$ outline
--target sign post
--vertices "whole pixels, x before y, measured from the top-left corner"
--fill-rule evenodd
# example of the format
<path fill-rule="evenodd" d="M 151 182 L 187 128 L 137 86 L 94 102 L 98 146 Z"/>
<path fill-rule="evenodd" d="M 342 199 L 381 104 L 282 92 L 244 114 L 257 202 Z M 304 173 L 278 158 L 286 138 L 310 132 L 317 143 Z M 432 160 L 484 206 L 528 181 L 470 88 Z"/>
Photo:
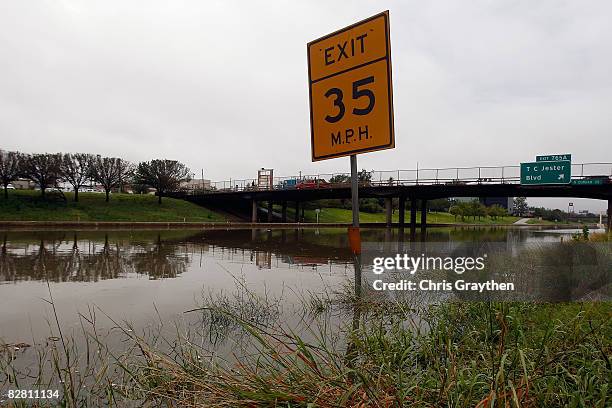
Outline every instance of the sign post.
<path fill-rule="evenodd" d="M 359 217 L 358 186 L 357 158 L 356 155 L 350 155 L 351 179 L 351 189 L 352 215 L 352 226 L 355 228 L 359 228 Z M 354 210 L 357 208 L 357 211 Z"/>
<path fill-rule="evenodd" d="M 386 11 L 308 43 L 307 47 L 308 63 L 312 162 L 339 157 L 350 156 L 353 220 L 349 235 L 352 249 L 356 253 L 360 252 L 357 154 L 391 148 L 395 147 L 393 116 L 389 23 L 389 13 Z"/>

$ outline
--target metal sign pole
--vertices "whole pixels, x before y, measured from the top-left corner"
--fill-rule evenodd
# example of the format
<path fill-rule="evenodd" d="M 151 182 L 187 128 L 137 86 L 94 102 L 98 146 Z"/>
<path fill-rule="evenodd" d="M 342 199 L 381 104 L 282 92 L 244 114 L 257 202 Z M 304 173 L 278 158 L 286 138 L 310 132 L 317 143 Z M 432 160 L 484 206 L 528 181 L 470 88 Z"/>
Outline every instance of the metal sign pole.
<path fill-rule="evenodd" d="M 358 189 L 357 156 L 355 155 L 350 155 L 351 179 L 352 216 L 352 227 L 349 228 L 349 240 L 352 251 L 354 255 L 355 287 L 355 294 L 357 298 L 361 298 L 361 243 L 359 223 L 359 212 Z"/>
<path fill-rule="evenodd" d="M 352 226 L 348 228 L 349 241 L 352 252 L 358 257 L 361 252 L 361 244 L 359 224 L 359 212 L 358 189 L 358 185 L 357 162 L 356 155 L 350 155 L 351 171 L 351 180 L 352 212 L 353 217 Z"/>
<path fill-rule="evenodd" d="M 359 229 L 359 213 L 358 190 L 358 183 L 357 164 L 357 160 L 356 155 L 350 155 L 351 177 L 351 184 L 352 206 L 352 226 Z"/>

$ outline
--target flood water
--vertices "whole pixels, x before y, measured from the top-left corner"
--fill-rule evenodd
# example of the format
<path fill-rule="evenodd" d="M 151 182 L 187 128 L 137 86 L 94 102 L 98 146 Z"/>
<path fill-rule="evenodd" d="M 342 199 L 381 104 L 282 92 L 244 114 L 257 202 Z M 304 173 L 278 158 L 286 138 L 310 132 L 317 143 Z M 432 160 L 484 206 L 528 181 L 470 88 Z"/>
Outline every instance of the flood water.
<path fill-rule="evenodd" d="M 93 305 L 119 321 L 129 321 L 140 327 L 160 319 L 169 319 L 197 306 L 205 293 L 235 290 L 237 279 L 245 282 L 254 290 L 278 296 L 297 289 L 317 292 L 343 282 L 353 274 L 352 256 L 348 248 L 348 240 L 344 229 L 306 230 L 212 230 L 205 231 L 181 230 L 147 231 L 37 231 L 32 232 L 10 231 L 0 233 L 0 340 L 6 343 L 30 343 L 48 335 L 52 315 L 48 300 L 52 297 L 62 325 L 69 329 L 78 325 L 78 313 L 83 313 Z M 427 232 L 427 241 L 465 241 L 484 240 L 504 242 L 548 241 L 559 239 L 558 234 L 530 229 L 480 228 L 433 229 Z M 397 230 L 371 230 L 362 232 L 362 241 L 398 241 Z"/>
<path fill-rule="evenodd" d="M 201 306 L 203 300 L 224 293 L 226 303 L 241 302 L 242 295 L 234 295 L 238 287 L 246 287 L 268 299 L 275 306 L 274 317 L 289 320 L 287 309 L 298 304 L 310 293 L 330 292 L 354 277 L 353 261 L 345 229 L 305 230 L 150 230 L 82 231 L 0 231 L 0 344 L 23 349 L 23 353 L 18 355 L 22 366 L 35 363 L 37 354 L 28 351 L 30 346 L 39 346 L 57 339 L 59 327 L 65 337 L 81 331 L 84 319 L 92 320 L 94 315 L 99 330 L 109 330 L 117 324 L 127 323 L 136 331 L 144 331 L 153 326 L 174 330 L 172 322 L 180 321 L 195 322 L 198 316 L 185 312 Z M 559 240 L 559 233 L 529 229 L 466 227 L 449 229 L 429 229 L 426 238 L 427 242 L 484 241 L 515 243 Z M 362 241 L 383 242 L 398 242 L 398 230 L 366 229 L 362 231 Z M 266 312 L 257 313 L 251 309 L 253 319 L 268 318 Z M 110 336 L 109 341 L 120 347 L 120 338 Z M 255 309 L 259 306 L 247 304 L 248 308 Z M 402 240 L 409 240 L 407 231 Z"/>

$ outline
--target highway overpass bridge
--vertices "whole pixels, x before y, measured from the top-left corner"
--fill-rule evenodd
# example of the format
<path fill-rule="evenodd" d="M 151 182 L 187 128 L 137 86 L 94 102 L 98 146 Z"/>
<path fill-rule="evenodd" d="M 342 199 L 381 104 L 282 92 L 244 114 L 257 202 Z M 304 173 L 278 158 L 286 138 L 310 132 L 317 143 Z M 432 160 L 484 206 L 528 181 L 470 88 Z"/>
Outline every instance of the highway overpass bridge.
<path fill-rule="evenodd" d="M 608 224 L 612 220 L 612 163 L 584 163 L 572 165 L 572 180 L 571 184 L 549 185 L 520 185 L 520 166 L 487 167 L 464 167 L 433 169 L 378 171 L 367 172 L 369 181 L 360 182 L 359 198 L 380 198 L 386 201 L 387 224 L 391 225 L 392 208 L 390 203 L 393 198 L 399 199 L 399 226 L 404 227 L 406 202 L 410 203 L 410 227 L 415 228 L 418 207 L 422 210 L 420 223 L 422 228 L 426 225 L 427 201 L 433 199 L 455 197 L 553 197 L 584 198 L 604 200 L 608 202 Z M 350 181 L 329 182 L 347 177 L 344 173 L 304 175 L 288 177 L 275 177 L 264 184 L 255 179 L 243 179 L 215 182 L 205 189 L 194 189 L 172 193 L 173 197 L 184 199 L 206 207 L 224 209 L 233 209 L 250 216 L 252 222 L 257 222 L 264 216 L 267 222 L 273 222 L 272 205 L 277 204 L 281 205 L 280 222 L 287 222 L 287 206 L 292 205 L 295 209 L 295 221 L 299 221 L 304 202 L 325 199 L 351 199 Z M 305 180 L 314 180 L 301 189 L 299 183 Z"/>

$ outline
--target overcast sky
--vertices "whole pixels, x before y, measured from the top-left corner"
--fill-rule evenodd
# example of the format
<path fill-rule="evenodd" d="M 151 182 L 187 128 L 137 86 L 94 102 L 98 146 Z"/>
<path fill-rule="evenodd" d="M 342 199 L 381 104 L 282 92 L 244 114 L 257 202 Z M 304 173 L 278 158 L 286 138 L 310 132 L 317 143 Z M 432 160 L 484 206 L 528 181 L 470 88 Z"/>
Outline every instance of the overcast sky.
<path fill-rule="evenodd" d="M 389 8 L 390 12 L 396 139 L 396 149 L 359 155 L 358 167 L 377 170 L 434 167 L 489 165 L 515 165 L 545 153 L 572 153 L 574 162 L 612 162 L 612 2 L 606 1 L 303 1 L 169 1 L 1 0 L 0 5 L 0 148 L 28 152 L 88 152 L 121 157 L 133 161 L 161 158 L 179 159 L 199 175 L 203 167 L 206 179 L 255 178 L 258 167 L 274 168 L 276 175 L 349 171 L 348 157 L 311 163 L 310 152 L 306 42 Z M 574 200 L 578 208 L 604 209 L 604 203 Z M 567 200 L 533 200 L 528 202 L 567 208 Z"/>

